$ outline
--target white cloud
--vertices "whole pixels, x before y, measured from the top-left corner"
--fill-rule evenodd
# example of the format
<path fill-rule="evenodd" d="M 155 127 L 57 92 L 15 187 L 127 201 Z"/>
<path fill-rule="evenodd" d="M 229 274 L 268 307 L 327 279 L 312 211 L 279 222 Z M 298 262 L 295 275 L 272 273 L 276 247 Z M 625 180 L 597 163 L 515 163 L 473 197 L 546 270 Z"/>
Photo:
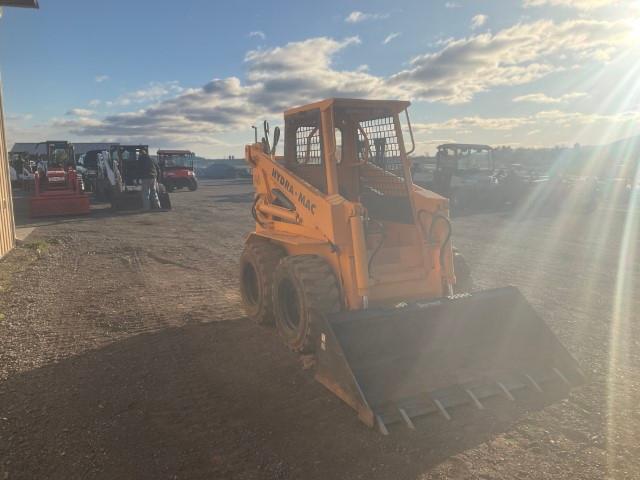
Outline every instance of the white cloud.
<path fill-rule="evenodd" d="M 68 116 L 87 117 L 93 116 L 96 113 L 92 110 L 79 108 L 74 108 L 66 112 L 67 117 Z"/>
<path fill-rule="evenodd" d="M 390 85 L 412 92 L 413 98 L 450 103 L 461 103 L 470 101 L 476 94 L 499 86 L 527 84 L 551 73 L 573 67 L 582 67 L 586 61 L 606 61 L 632 41 L 632 31 L 629 23 L 622 21 L 602 21 L 581 19 L 555 23 L 549 20 L 543 20 L 531 23 L 521 23 L 493 34 L 485 33 L 461 39 L 447 40 L 440 51 L 420 55 L 411 60 L 409 68 L 394 75 L 389 80 Z"/>
<path fill-rule="evenodd" d="M 270 48 L 260 48 L 249 51 L 245 56 L 246 74 L 243 80 L 237 77 L 216 78 L 201 87 L 184 89 L 175 82 L 149 84 L 146 88 L 124 95 L 111 103 L 136 106 L 129 111 L 100 118 L 70 118 L 56 121 L 76 136 L 156 143 L 197 141 L 203 143 L 220 143 L 215 137 L 221 133 L 249 126 L 260 118 L 279 117 L 285 109 L 327 97 L 396 98 L 448 103 L 468 102 L 478 93 L 509 85 L 522 85 L 541 78 L 550 73 L 610 58 L 629 44 L 629 25 L 625 23 L 581 19 L 556 23 L 547 20 L 520 24 L 497 32 L 478 34 L 465 38 L 445 40 L 435 51 L 415 57 L 406 69 L 387 77 L 374 75 L 365 68 L 338 69 L 334 60 L 347 48 L 356 48 L 360 41 L 357 36 L 338 40 L 326 37 L 318 37 Z M 477 117 L 454 119 L 439 125 L 423 124 L 420 129 L 453 128 L 453 132 L 487 128 L 497 131 L 507 131 L 517 126 L 532 125 L 541 119 L 551 122 L 550 113 L 545 117 L 516 117 L 488 119 Z M 553 122 L 583 122 L 584 117 L 557 116 Z"/>
<path fill-rule="evenodd" d="M 558 110 L 547 110 L 536 114 L 517 117 L 491 117 L 471 116 L 449 119 L 443 122 L 425 123 L 415 122 L 414 129 L 417 144 L 427 146 L 434 139 L 453 137 L 452 141 L 458 142 L 523 145 L 538 147 L 549 147 L 554 145 L 579 143 L 592 145 L 605 144 L 620 139 L 640 134 L 638 123 L 640 119 L 640 111 L 630 111 L 607 114 L 597 114 L 589 112 L 569 112 Z M 507 143 L 505 139 L 515 139 Z M 434 145 L 438 143 L 437 139 L 433 141 Z"/>
<path fill-rule="evenodd" d="M 488 16 L 483 14 L 478 14 L 473 17 L 471 21 L 471 28 L 475 30 L 475 29 L 479 28 L 484 25 L 485 25 L 488 19 Z"/>
<path fill-rule="evenodd" d="M 450 119 L 444 122 L 432 123 L 417 123 L 413 125 L 414 130 L 421 133 L 428 132 L 457 131 L 462 131 L 469 132 L 473 130 L 493 130 L 508 131 L 524 125 L 532 123 L 532 118 L 528 117 L 499 117 L 493 118 L 489 117 L 467 116 L 468 117 L 454 118 Z"/>
<path fill-rule="evenodd" d="M 345 22 L 350 23 L 359 23 L 364 21 L 385 19 L 389 17 L 389 14 L 371 13 L 366 13 L 359 11 L 353 11 L 345 18 Z"/>
<path fill-rule="evenodd" d="M 588 96 L 588 94 L 583 92 L 573 92 L 556 97 L 552 97 L 547 95 L 543 93 L 536 93 L 528 94 L 520 96 L 513 98 L 513 102 L 519 103 L 520 102 L 526 102 L 542 104 L 556 104 L 565 103 L 569 101 Z"/>
<path fill-rule="evenodd" d="M 83 116 L 77 118 L 71 119 L 53 118 L 51 126 L 61 128 L 59 127 L 76 129 L 81 128 L 86 128 L 99 125 L 103 122 L 97 119 Z"/>
<path fill-rule="evenodd" d="M 534 7 L 547 5 L 554 6 L 562 6 L 582 10 L 590 10 L 613 5 L 620 2 L 616 0 L 524 0 L 523 5 L 525 7 Z"/>
<path fill-rule="evenodd" d="M 89 106 L 93 107 L 97 107 L 97 106 L 101 105 L 102 101 L 98 99 L 93 99 L 88 102 Z"/>
<path fill-rule="evenodd" d="M 147 88 L 141 89 L 127 94 L 127 98 L 133 99 L 131 100 L 139 103 L 143 102 L 156 100 L 164 96 L 171 94 L 181 93 L 184 90 L 179 86 L 177 81 L 160 83 L 156 82 L 150 83 Z"/>
<path fill-rule="evenodd" d="M 465 131 L 469 132 L 478 130 L 491 131 L 511 131 L 525 126 L 530 127 L 535 125 L 536 130 L 529 130 L 527 134 L 532 135 L 539 132 L 544 127 L 576 127 L 599 124 L 616 124 L 636 122 L 640 119 L 640 111 L 629 111 L 612 114 L 599 114 L 584 112 L 567 112 L 559 110 L 547 110 L 531 115 L 516 117 L 492 117 L 470 116 L 450 119 L 446 121 L 437 123 L 413 123 L 413 129 L 419 133 L 424 133 L 450 131 Z"/>
<path fill-rule="evenodd" d="M 452 9 L 456 8 L 460 8 L 462 6 L 457 2 L 447 1 L 445 4 L 445 8 Z"/>
<path fill-rule="evenodd" d="M 99 75 L 95 77 L 95 81 L 98 83 L 102 83 L 108 80 L 109 80 L 110 77 L 107 75 Z"/>
<path fill-rule="evenodd" d="M 385 45 L 389 43 L 401 35 L 401 33 L 397 32 L 387 35 L 385 38 L 382 43 L 383 44 Z"/>
<path fill-rule="evenodd" d="M 397 92 L 390 92 L 383 79 L 369 74 L 365 70 L 347 71 L 336 70 L 332 65 L 333 57 L 344 49 L 361 43 L 357 36 L 338 41 L 324 36 L 299 42 L 292 42 L 281 47 L 251 50 L 246 56 L 247 73 L 245 84 L 235 77 L 213 80 L 202 87 L 183 90 L 173 97 L 160 100 L 147 108 L 111 115 L 97 122 L 80 121 L 74 129 L 71 119 L 56 122 L 58 126 L 65 124 L 75 135 L 116 138 L 126 141 L 155 139 L 159 141 L 194 138 L 202 138 L 252 124 L 256 119 L 279 114 L 286 108 L 322 98 L 337 96 L 372 97 L 397 96 Z M 149 96 L 135 93 L 124 96 L 129 99 Z"/>
<path fill-rule="evenodd" d="M 167 82 L 151 82 L 144 88 L 123 94 L 123 95 L 114 100 L 104 102 L 108 107 L 118 106 L 123 107 L 135 104 L 140 104 L 154 102 L 166 97 L 182 93 L 185 90 L 179 85 L 177 81 L 171 81 Z"/>
<path fill-rule="evenodd" d="M 257 38 L 263 40 L 267 39 L 266 38 L 266 36 L 264 32 L 260 31 L 251 31 L 248 36 L 251 38 Z"/>
<path fill-rule="evenodd" d="M 605 114 L 574 112 L 568 112 L 557 110 L 550 110 L 537 113 L 534 118 L 539 121 L 547 122 L 566 127 L 574 127 L 578 125 L 590 125 L 603 123 L 607 125 L 624 123 L 629 122 L 638 122 L 640 119 L 640 111 L 626 111 L 613 114 Z"/>

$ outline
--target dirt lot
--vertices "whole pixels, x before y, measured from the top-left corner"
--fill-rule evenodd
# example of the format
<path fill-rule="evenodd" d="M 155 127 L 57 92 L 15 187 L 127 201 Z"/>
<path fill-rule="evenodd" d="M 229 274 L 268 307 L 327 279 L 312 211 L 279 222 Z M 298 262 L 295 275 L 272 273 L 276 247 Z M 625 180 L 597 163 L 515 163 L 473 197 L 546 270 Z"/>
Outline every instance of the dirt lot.
<path fill-rule="evenodd" d="M 237 286 L 237 264 L 244 234 L 250 229 L 251 185 L 211 181 L 195 193 L 179 192 L 174 195 L 172 212 L 116 215 L 99 208 L 88 218 L 42 221 L 30 238 L 0 263 L 0 479 L 180 479 L 205 478 L 264 479 L 541 479 L 640 478 L 640 338 L 637 324 L 640 299 L 640 273 L 637 258 L 619 262 L 620 251 L 636 247 L 638 230 L 623 211 L 604 210 L 591 215 L 557 214 L 532 218 L 501 214 L 470 215 L 455 221 L 456 244 L 473 266 L 479 287 L 518 285 L 590 376 L 588 385 L 574 391 L 569 399 L 541 409 L 542 402 L 495 402 L 489 412 L 455 411 L 451 423 L 435 416 L 424 419 L 415 433 L 402 428 L 385 437 L 364 427 L 350 410 L 302 370 L 299 359 L 282 346 L 274 331 L 256 327 L 243 317 Z"/>

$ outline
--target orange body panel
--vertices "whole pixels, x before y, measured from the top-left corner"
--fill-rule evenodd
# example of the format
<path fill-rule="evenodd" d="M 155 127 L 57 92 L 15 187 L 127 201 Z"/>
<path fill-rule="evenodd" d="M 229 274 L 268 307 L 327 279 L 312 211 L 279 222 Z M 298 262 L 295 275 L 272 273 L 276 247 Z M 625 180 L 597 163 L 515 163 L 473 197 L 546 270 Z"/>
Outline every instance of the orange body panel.
<path fill-rule="evenodd" d="M 398 115 L 408 107 L 408 102 L 352 100 L 334 99 L 290 110 L 285 113 L 285 156 L 278 157 L 266 152 L 261 143 L 246 146 L 246 159 L 253 168 L 256 228 L 254 233 L 279 244 L 291 255 L 314 254 L 323 257 L 332 267 L 342 289 L 344 309 L 355 310 L 372 305 L 391 305 L 403 301 L 436 298 L 448 294 L 455 279 L 453 274 L 447 199 L 413 184 Z"/>

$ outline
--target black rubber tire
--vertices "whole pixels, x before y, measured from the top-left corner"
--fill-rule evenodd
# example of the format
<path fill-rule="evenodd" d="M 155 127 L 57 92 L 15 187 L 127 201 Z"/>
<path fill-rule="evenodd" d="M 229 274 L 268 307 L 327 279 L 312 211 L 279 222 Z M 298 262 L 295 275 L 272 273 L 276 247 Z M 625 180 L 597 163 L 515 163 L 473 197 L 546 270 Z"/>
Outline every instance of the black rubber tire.
<path fill-rule="evenodd" d="M 168 192 L 164 191 L 160 191 L 159 193 L 158 191 L 158 197 L 160 204 L 160 209 L 167 210 L 171 210 L 172 206 L 170 196 Z"/>
<path fill-rule="evenodd" d="M 264 239 L 252 237 L 246 243 L 240 259 L 240 290 L 243 306 L 247 316 L 260 325 L 272 325 L 274 321 L 272 298 L 273 276 L 277 266 L 286 253 L 281 247 Z"/>
<path fill-rule="evenodd" d="M 291 350 L 302 353 L 312 353 L 315 347 L 317 332 L 314 327 L 313 312 L 324 314 L 335 313 L 339 312 L 341 308 L 341 298 L 339 286 L 333 271 L 328 263 L 319 256 L 311 255 L 289 256 L 281 260 L 274 274 L 273 293 L 273 308 L 277 329 Z"/>
<path fill-rule="evenodd" d="M 454 294 L 469 293 L 472 291 L 474 286 L 470 268 L 462 254 L 454 248 L 453 251 L 454 272 L 456 277 L 456 283 L 454 286 Z"/>
<path fill-rule="evenodd" d="M 197 190 L 198 186 L 197 180 L 194 179 L 189 182 L 188 189 L 193 192 Z"/>

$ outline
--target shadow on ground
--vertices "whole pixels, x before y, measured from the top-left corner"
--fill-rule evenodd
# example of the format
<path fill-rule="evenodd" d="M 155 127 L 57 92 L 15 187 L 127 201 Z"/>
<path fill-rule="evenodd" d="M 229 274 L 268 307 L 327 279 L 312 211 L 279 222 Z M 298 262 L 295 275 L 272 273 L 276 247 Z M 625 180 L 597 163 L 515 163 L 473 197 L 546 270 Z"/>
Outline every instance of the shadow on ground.
<path fill-rule="evenodd" d="M 0 472 L 7 478 L 106 478 L 249 478 L 414 478 L 454 455 L 487 441 L 511 426 L 522 411 L 505 402 L 496 410 L 499 414 L 457 410 L 451 423 L 433 415 L 415 432 L 401 428 L 384 437 L 360 423 L 354 413 L 301 369 L 296 356 L 285 350 L 274 332 L 258 328 L 245 319 L 194 325 L 137 336 L 45 367 L 11 377 L 0 386 Z"/>

